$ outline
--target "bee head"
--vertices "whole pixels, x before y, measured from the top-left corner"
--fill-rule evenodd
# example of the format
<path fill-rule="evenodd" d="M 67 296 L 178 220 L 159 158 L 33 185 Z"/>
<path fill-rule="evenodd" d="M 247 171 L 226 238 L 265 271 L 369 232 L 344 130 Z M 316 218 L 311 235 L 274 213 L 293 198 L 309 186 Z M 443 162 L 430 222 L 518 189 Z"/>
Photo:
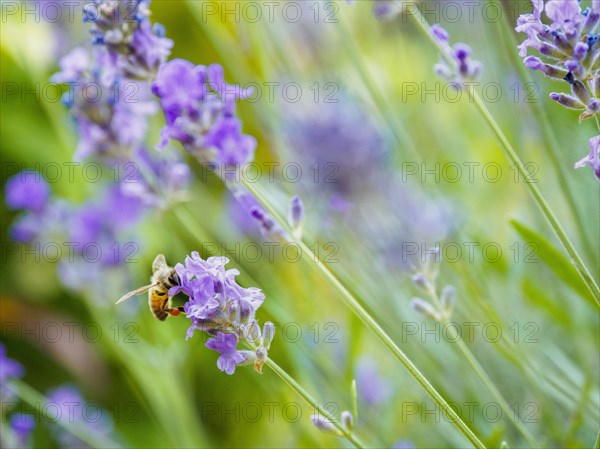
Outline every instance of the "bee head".
<path fill-rule="evenodd" d="M 180 284 L 180 280 L 178 275 L 175 270 L 172 270 L 167 279 L 167 281 L 171 286 L 175 286 Z"/>

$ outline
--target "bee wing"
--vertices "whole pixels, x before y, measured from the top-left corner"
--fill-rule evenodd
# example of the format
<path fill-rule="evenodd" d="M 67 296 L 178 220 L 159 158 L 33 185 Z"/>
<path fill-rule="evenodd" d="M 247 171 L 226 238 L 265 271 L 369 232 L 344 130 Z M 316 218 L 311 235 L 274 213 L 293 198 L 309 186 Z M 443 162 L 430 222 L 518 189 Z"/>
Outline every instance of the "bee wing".
<path fill-rule="evenodd" d="M 152 284 L 150 285 L 144 286 L 130 292 L 121 297 L 115 304 L 118 304 L 126 301 L 130 299 L 135 296 L 145 292 L 159 284 Z"/>
<path fill-rule="evenodd" d="M 158 254 L 154 260 L 152 265 L 152 269 L 153 273 L 155 273 L 160 270 L 167 269 L 168 267 L 165 257 L 163 254 Z"/>

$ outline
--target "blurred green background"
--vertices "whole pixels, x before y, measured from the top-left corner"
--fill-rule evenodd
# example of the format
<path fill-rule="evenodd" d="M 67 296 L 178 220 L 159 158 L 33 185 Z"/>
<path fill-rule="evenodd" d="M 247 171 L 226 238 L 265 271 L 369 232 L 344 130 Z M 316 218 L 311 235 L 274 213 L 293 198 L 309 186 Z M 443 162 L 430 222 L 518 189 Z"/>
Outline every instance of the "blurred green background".
<path fill-rule="evenodd" d="M 314 82 L 321 88 L 328 82 L 351 94 L 385 139 L 385 172 L 400 175 L 407 166 L 457 163 L 465 171 L 457 182 L 410 174 L 402 184 L 403 194 L 419 198 L 410 205 L 387 184 L 368 192 L 348 218 L 321 209 L 319 186 L 286 182 L 281 176 L 273 183 L 261 182 L 261 188 L 284 214 L 289 196 L 301 192 L 307 208 L 307 240 L 335 243 L 339 249 L 332 267 L 441 393 L 459 408 L 467 423 L 493 448 L 505 439 L 511 448 L 527 446 L 510 421 L 523 421 L 544 447 L 591 447 L 597 434 L 600 410 L 597 309 L 530 197 L 483 120 L 466 96 L 456 102 L 420 94 L 440 82 L 431 71 L 439 56 L 406 15 L 381 23 L 371 15 L 371 2 L 301 2 L 302 21 L 285 20 L 284 3 L 274 2 L 273 20 L 269 20 L 267 3 L 255 3 L 264 16 L 253 24 L 243 12 L 243 2 L 152 1 L 152 20 L 163 24 L 174 44 L 172 55 L 200 64 L 222 63 L 227 82 L 243 84 L 276 82 L 297 81 L 307 96 Z M 111 274 L 104 284 L 75 293 L 62 285 L 56 274 L 56 265 L 18 246 L 15 255 L 7 232 L 17 214 L 2 206 L 1 335 L 9 356 L 26 366 L 24 381 L 42 393 L 67 382 L 76 385 L 86 399 L 110 413 L 114 422 L 113 440 L 125 447 L 341 447 L 349 443 L 318 431 L 310 422 L 311 409 L 268 369 L 261 376 L 246 368 L 229 377 L 215 368 L 216 353 L 205 348 L 200 334 L 185 342 L 187 320 L 172 318 L 161 324 L 148 314 L 145 297 L 118 311 L 112 304 L 122 294 L 147 282 L 153 257 L 161 251 L 173 265 L 195 249 L 205 256 L 220 254 L 230 257 L 243 286 L 259 286 L 267 296 L 258 319 L 279 323 L 270 355 L 335 413 L 351 408 L 350 383 L 366 365 L 376 371 L 362 387 L 377 385 L 385 392 L 383 399 L 369 403 L 359 381 L 359 414 L 355 432 L 372 447 L 391 447 L 402 439 L 418 447 L 466 447 L 466 441 L 439 412 L 417 383 L 348 310 L 308 263 L 277 259 L 253 261 L 231 248 L 258 238 L 244 233 L 232 222 L 228 194 L 216 177 L 205 177 L 190 157 L 195 176 L 189 202 L 172 211 L 150 215 L 135 232 L 142 243 L 135 262 Z M 529 2 L 492 3 L 502 16 L 496 21 L 482 19 L 483 2 L 474 6 L 474 20 L 467 20 L 468 7 L 456 1 L 463 17 L 449 24 L 444 2 L 425 1 L 430 22 L 442 22 L 454 41 L 467 41 L 485 68 L 481 83 L 499 88 L 500 99 L 486 102 L 522 158 L 534 167 L 536 180 L 595 276 L 600 272 L 598 183 L 588 171 L 570 168 L 588 151 L 587 141 L 595 132 L 592 123 L 576 124 L 576 114 L 550 103 L 548 93 L 564 86 L 522 69 L 512 28 L 516 11 L 525 12 Z M 87 29 L 78 18 L 58 24 L 23 19 L 18 15 L 2 16 L 1 115 L 2 183 L 19 169 L 58 163 L 64 175 L 51 184 L 53 194 L 75 202 L 85 201 L 98 188 L 76 169 L 72 183 L 65 174 L 78 140 L 65 106 L 39 94 L 58 67 L 58 59 L 76 45 L 88 43 Z M 410 308 L 410 298 L 422 294 L 411 281 L 412 272 L 397 261 L 404 230 L 444 205 L 443 240 L 427 240 L 427 248 L 436 243 L 495 242 L 504 252 L 497 262 L 487 262 L 477 249 L 473 261 L 464 256 L 440 265 L 439 286 L 454 285 L 458 296 L 454 322 L 478 324 L 469 347 L 519 416 L 490 419 L 482 410 L 493 401 L 455 344 L 422 333 L 408 335 L 406 323 L 435 327 Z M 295 107 L 276 90 L 275 101 L 241 102 L 239 108 L 246 132 L 258 138 L 257 163 L 296 160 L 285 133 L 287 113 Z M 549 154 L 554 150 L 576 203 L 579 220 L 570 211 Z M 57 446 L 43 418 L 33 434 L 33 447 Z M 487 182 L 480 169 L 493 162 L 503 170 L 499 182 Z M 485 341 L 481 330 L 490 322 L 503 330 L 498 342 Z M 156 116 L 147 143 L 154 147 L 163 118 Z M 533 264 L 524 260 L 527 242 L 538 244 Z M 470 183 L 465 163 L 479 163 Z M 476 403 L 474 416 L 469 418 L 466 403 Z M 238 10 L 223 20 L 222 9 Z M 63 338 L 53 338 L 56 322 Z M 67 323 L 77 323 L 70 339 Z M 517 261 L 512 245 L 521 249 Z M 416 403 L 417 414 L 407 413 Z M 195 220 L 178 218 L 189 213 Z"/>

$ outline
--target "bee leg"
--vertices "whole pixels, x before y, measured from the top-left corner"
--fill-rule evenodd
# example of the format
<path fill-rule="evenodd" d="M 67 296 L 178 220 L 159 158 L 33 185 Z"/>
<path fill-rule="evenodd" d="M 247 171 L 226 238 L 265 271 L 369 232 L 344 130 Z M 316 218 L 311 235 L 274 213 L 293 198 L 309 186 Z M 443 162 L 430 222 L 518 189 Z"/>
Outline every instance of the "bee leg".
<path fill-rule="evenodd" d="M 184 308 L 181 306 L 178 307 L 165 309 L 164 310 L 172 316 L 178 316 L 182 313 L 184 313 L 185 315 Z"/>

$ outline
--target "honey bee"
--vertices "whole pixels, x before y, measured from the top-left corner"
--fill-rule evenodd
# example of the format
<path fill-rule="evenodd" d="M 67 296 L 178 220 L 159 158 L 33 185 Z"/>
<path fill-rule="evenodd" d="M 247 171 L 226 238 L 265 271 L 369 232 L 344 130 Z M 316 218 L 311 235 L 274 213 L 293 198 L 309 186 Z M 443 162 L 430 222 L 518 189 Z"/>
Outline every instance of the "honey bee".
<path fill-rule="evenodd" d="M 148 303 L 151 311 L 156 318 L 164 322 L 169 315 L 177 316 L 184 311 L 183 307 L 177 307 L 173 308 L 171 298 L 168 294 L 169 289 L 179 284 L 179 278 L 174 268 L 167 265 L 164 255 L 158 254 L 154 260 L 152 266 L 153 274 L 151 278 L 151 284 L 146 286 L 141 287 L 126 294 L 119 299 L 116 304 L 124 302 L 135 296 L 148 291 Z"/>

